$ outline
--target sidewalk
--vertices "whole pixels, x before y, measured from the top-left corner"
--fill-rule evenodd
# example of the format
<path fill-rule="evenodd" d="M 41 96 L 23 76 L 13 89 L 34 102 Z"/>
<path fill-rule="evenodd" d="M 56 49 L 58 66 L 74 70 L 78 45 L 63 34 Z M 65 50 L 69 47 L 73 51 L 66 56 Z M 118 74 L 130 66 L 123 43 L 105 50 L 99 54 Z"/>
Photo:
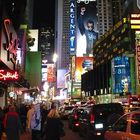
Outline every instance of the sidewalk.
<path fill-rule="evenodd" d="M 20 140 L 31 140 L 31 135 L 29 133 L 25 133 L 21 135 Z M 2 140 L 7 140 L 5 134 L 2 138 Z"/>

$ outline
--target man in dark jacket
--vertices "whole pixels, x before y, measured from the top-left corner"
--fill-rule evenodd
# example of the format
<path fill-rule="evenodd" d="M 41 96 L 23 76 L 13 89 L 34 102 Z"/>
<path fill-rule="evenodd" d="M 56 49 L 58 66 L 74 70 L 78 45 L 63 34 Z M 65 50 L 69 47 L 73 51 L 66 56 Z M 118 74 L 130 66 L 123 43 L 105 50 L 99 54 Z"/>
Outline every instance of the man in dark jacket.
<path fill-rule="evenodd" d="M 18 113 L 16 111 L 15 105 L 14 107 L 13 105 L 9 107 L 9 112 L 6 113 L 4 120 L 4 127 L 6 132 L 7 138 L 7 140 L 20 140 L 20 133 L 23 132 L 21 125 L 21 124 Z"/>

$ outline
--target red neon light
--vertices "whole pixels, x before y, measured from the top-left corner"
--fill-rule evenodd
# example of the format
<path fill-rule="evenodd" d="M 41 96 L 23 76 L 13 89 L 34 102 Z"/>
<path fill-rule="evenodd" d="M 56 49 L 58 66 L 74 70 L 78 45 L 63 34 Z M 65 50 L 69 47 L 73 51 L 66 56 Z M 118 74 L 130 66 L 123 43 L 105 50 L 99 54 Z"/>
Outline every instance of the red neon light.
<path fill-rule="evenodd" d="M 10 71 L 6 70 L 0 70 L 0 80 L 7 81 L 14 80 L 18 80 L 19 76 L 19 73 L 18 75 L 17 71 L 8 70 Z"/>
<path fill-rule="evenodd" d="M 8 52 L 8 50 L 15 55 L 16 55 L 16 49 L 19 44 L 18 43 L 18 39 L 15 39 L 13 33 L 14 32 L 10 32 L 9 29 L 10 24 L 11 24 L 13 23 L 9 20 L 11 19 L 5 19 L 4 21 L 4 25 L 6 33 L 7 43 L 6 49 Z M 11 33 L 11 37 L 10 38 L 10 33 Z"/>

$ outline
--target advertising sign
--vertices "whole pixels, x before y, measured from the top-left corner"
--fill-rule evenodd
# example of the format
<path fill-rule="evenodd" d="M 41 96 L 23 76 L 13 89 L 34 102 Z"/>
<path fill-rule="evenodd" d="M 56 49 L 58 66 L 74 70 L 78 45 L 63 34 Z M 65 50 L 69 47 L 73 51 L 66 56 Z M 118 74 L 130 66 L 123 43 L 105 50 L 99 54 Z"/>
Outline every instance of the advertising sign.
<path fill-rule="evenodd" d="M 19 75 L 17 71 L 11 70 L 0 70 L 0 81 L 17 81 L 19 79 Z"/>
<path fill-rule="evenodd" d="M 61 69 L 57 70 L 57 88 L 65 88 L 65 79 L 66 69 Z"/>
<path fill-rule="evenodd" d="M 56 71 L 54 64 L 47 64 L 47 80 L 50 84 L 51 83 L 56 81 L 56 73 L 55 75 Z"/>
<path fill-rule="evenodd" d="M 136 58 L 137 66 L 136 64 L 137 70 L 137 79 L 139 85 L 140 83 L 140 40 L 139 42 L 140 38 L 140 32 L 137 31 L 136 34 Z"/>
<path fill-rule="evenodd" d="M 76 31 L 75 18 L 76 20 L 75 16 L 76 12 L 74 11 L 76 10 L 75 7 L 75 0 L 70 0 L 70 55 L 75 55 L 76 41 Z"/>
<path fill-rule="evenodd" d="M 30 28 L 29 32 L 29 36 L 31 36 L 31 37 L 34 41 L 34 45 L 30 47 L 30 51 L 33 52 L 37 52 L 38 50 L 38 30 L 37 29 L 33 29 L 31 30 Z"/>
<path fill-rule="evenodd" d="M 77 41 L 76 56 L 80 57 L 85 56 L 92 56 L 93 54 L 93 45 L 96 41 L 98 39 L 97 22 L 97 10 L 96 5 L 97 7 L 97 2 L 95 1 L 77 1 Z"/>
<path fill-rule="evenodd" d="M 80 98 L 81 98 L 81 88 L 74 88 L 72 93 L 71 98 L 74 98 L 72 99 L 76 98 L 75 99 Z"/>
<path fill-rule="evenodd" d="M 75 77 L 77 82 L 80 82 L 81 80 L 81 75 L 86 72 L 93 69 L 93 57 L 76 57 L 76 68 Z"/>
<path fill-rule="evenodd" d="M 130 62 L 129 57 L 125 56 L 121 57 L 117 57 L 112 60 L 112 70 L 113 86 L 113 93 L 124 93 L 131 92 L 131 83 L 130 68 Z"/>

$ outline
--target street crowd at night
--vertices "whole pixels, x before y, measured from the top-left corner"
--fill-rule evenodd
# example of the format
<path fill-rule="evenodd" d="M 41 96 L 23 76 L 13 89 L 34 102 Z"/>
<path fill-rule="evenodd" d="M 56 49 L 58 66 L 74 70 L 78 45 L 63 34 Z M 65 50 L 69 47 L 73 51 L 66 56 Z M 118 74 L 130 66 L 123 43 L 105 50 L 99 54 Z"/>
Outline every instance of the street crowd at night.
<path fill-rule="evenodd" d="M 140 140 L 140 0 L 40 0 L 0 0 L 0 140 Z"/>

